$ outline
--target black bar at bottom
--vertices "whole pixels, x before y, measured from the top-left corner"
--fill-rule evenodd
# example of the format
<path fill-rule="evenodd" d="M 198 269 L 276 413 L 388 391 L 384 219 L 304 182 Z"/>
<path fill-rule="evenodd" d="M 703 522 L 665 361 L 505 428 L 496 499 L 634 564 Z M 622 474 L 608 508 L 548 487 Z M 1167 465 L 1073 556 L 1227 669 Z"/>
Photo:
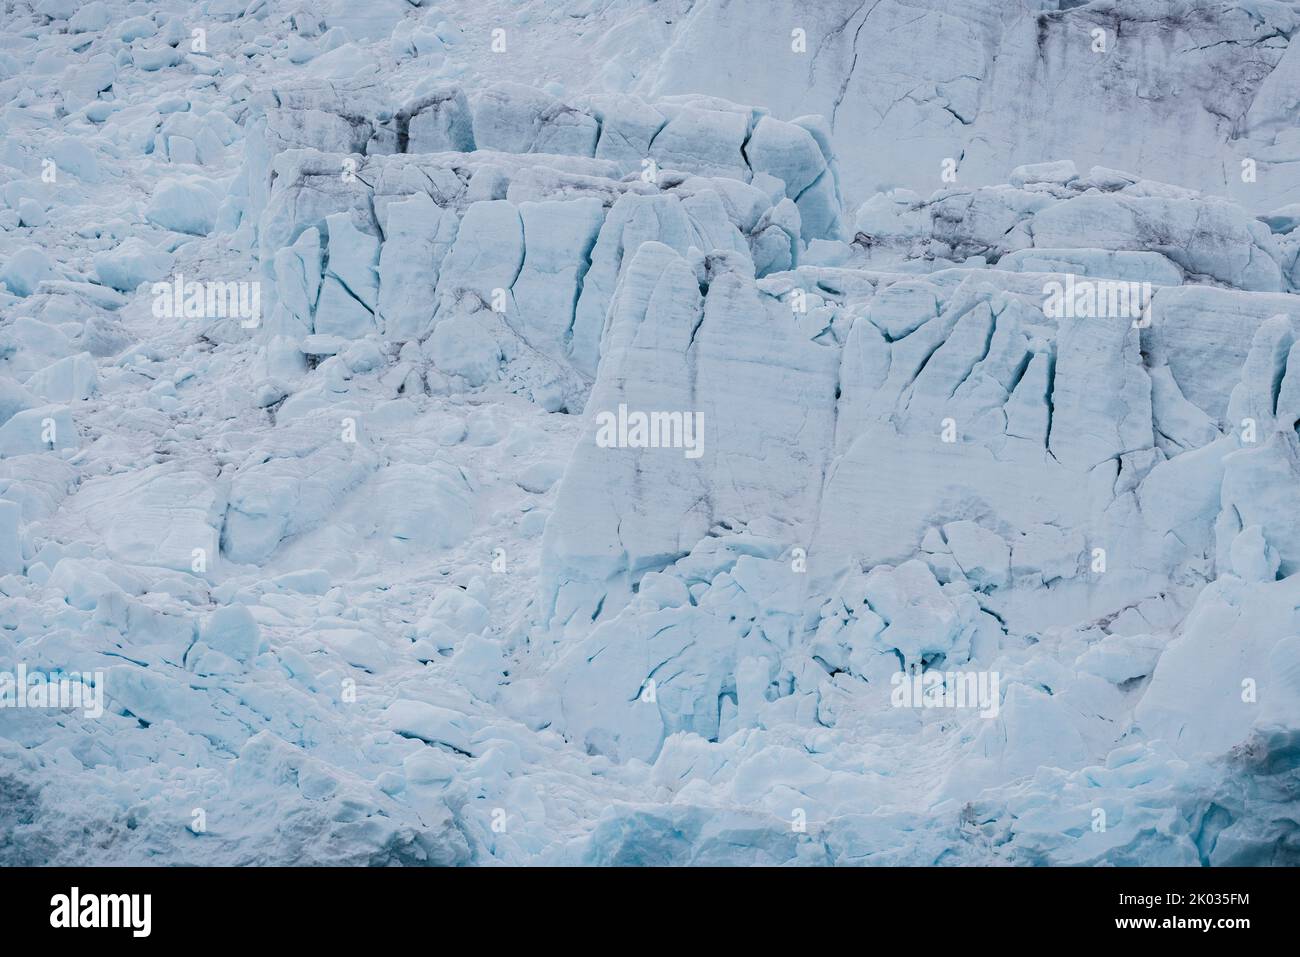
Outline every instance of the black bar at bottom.
<path fill-rule="evenodd" d="M 502 931 L 561 942 L 568 933 L 592 942 L 593 932 L 606 927 L 620 940 L 664 938 L 666 922 L 749 923 L 757 933 L 811 921 L 867 929 L 896 927 L 929 936 L 973 921 L 987 930 L 1049 932 L 1061 940 L 1098 937 L 1181 938 L 1194 934 L 1226 944 L 1253 930 L 1281 932 L 1292 927 L 1294 872 L 1286 869 L 1016 869 L 706 870 L 531 871 L 496 868 L 475 870 L 11 868 L 0 871 L 0 915 L 9 945 L 33 937 L 79 935 L 79 941 L 101 940 L 221 943 L 283 937 L 295 944 L 368 945 L 405 925 L 472 936 L 481 931 L 497 942 Z"/>

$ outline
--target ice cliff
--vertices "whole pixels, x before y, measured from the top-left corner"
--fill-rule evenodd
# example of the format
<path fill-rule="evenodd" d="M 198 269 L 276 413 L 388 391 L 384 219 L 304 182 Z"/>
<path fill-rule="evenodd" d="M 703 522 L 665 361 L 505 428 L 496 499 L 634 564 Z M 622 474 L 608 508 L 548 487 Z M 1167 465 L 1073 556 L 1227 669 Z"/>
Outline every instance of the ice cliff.
<path fill-rule="evenodd" d="M 1281 2 L 952 3 L 940 0 L 754 4 L 740 0 L 317 3 L 19 0 L 0 25 L 0 537 L 0 863 L 551 864 L 1296 864 L 1300 856 L 1300 132 L 1300 5 Z M 19 671 L 86 682 L 102 708 L 17 704 Z M 960 685 L 980 700 L 948 708 Z"/>

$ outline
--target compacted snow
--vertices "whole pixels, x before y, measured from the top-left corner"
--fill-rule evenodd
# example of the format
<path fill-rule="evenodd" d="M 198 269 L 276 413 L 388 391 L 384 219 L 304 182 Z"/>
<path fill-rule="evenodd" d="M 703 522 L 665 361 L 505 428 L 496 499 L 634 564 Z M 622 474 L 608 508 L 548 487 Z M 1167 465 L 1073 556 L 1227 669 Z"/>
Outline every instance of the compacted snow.
<path fill-rule="evenodd" d="M 1300 864 L 1300 3 L 1272 0 L 867 0 L 429 0 L 6 1 L 0 14 L 0 675 L 0 864 Z"/>

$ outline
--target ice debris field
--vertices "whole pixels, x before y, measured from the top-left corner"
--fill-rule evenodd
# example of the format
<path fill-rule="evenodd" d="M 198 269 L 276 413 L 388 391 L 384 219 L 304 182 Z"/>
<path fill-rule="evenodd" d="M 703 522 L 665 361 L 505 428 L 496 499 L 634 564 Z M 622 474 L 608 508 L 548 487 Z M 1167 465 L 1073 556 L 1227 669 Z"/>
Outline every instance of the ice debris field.
<path fill-rule="evenodd" d="M 0 864 L 1300 864 L 1300 4 L 1275 0 L 877 0 L 315 0 L 3 0 L 0 30 Z"/>

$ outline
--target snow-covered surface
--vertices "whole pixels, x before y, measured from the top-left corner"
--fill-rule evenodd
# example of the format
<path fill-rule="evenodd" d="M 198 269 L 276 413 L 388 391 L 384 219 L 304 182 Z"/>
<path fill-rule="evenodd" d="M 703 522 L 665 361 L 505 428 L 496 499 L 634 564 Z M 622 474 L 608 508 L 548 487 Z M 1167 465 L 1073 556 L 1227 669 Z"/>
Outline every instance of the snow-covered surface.
<path fill-rule="evenodd" d="M 153 2 L 10 0 L 0 14 L 0 691 L 8 674 L 83 675 L 104 708 L 0 707 L 0 863 L 263 864 L 1292 864 L 1300 862 L 1300 10 L 1297 2 L 896 0 L 373 0 Z M 962 707 L 933 707 L 935 682 L 971 690 Z"/>

